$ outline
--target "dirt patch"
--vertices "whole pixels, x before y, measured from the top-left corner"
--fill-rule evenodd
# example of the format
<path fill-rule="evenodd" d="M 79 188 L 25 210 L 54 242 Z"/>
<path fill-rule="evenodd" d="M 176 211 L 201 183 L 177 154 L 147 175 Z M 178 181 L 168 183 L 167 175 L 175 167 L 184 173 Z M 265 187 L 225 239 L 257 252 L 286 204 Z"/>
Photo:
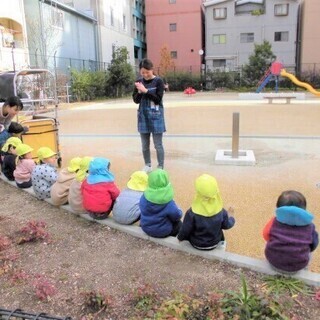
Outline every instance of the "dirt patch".
<path fill-rule="evenodd" d="M 0 307 L 10 309 L 20 308 L 29 312 L 45 312 L 52 315 L 70 316 L 74 319 L 83 319 L 85 312 L 83 308 L 83 292 L 95 290 L 103 290 L 111 296 L 114 303 L 112 315 L 101 314 L 95 319 L 132 319 L 128 297 L 133 290 L 144 284 L 152 284 L 162 296 L 170 296 L 173 291 L 186 292 L 195 292 L 199 295 L 211 291 L 218 292 L 222 290 L 239 290 L 241 285 L 240 276 L 244 275 L 250 287 L 256 289 L 261 287 L 263 276 L 247 270 L 231 266 L 225 263 L 210 261 L 151 243 L 111 229 L 93 222 L 89 222 L 69 213 L 54 207 L 45 202 L 37 200 L 28 194 L 0 181 L 2 200 L 0 218 L 0 235 L 5 236 L 12 241 L 11 254 L 15 254 L 16 259 L 8 262 L 6 269 L 0 259 Z M 294 298 L 286 297 L 289 313 L 297 317 L 293 319 L 319 319 L 320 315 L 319 301 L 310 296 L 300 296 Z M 30 220 L 45 221 L 50 237 L 43 241 L 17 245 L 17 231 Z M 35 294 L 34 284 L 37 279 L 45 279 L 55 286 L 56 292 L 48 301 L 40 301 Z"/>

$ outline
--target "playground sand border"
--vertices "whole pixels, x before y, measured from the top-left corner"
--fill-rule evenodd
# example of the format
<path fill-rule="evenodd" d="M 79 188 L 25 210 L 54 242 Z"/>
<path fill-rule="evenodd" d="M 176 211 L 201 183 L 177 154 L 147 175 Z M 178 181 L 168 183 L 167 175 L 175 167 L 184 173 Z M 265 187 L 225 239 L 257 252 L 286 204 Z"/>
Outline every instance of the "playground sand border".
<path fill-rule="evenodd" d="M 129 226 L 118 224 L 110 217 L 105 220 L 96 221 L 86 214 L 77 214 L 73 212 L 69 205 L 62 205 L 64 206 L 57 207 L 70 213 L 75 214 L 89 221 L 93 221 L 128 234 L 135 237 L 156 243 L 160 245 L 168 247 L 172 249 L 181 251 L 192 255 L 196 255 L 209 260 L 216 260 L 226 262 L 236 266 L 249 269 L 253 271 L 269 275 L 278 275 L 281 274 L 272 269 L 266 260 L 257 259 L 229 252 L 222 249 L 217 249 L 210 251 L 202 251 L 194 249 L 187 241 L 179 242 L 177 238 L 171 237 L 160 239 L 151 237 L 144 233 L 140 227 L 136 225 Z M 320 274 L 304 270 L 302 270 L 293 275 L 290 276 L 297 279 L 309 285 L 316 286 L 320 286 Z M 10 181 L 2 175 L 0 175 L 1 179 L 16 188 L 18 188 L 15 183 Z M 20 189 L 35 197 L 32 187 L 27 189 Z M 45 199 L 46 202 L 52 205 L 51 199 Z"/>

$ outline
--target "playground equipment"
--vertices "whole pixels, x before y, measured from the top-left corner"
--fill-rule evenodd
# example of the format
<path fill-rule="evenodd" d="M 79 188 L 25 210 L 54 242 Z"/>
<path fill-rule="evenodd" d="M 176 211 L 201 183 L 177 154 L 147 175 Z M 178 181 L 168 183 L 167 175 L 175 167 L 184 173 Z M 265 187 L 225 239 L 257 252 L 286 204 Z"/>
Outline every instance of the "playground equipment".
<path fill-rule="evenodd" d="M 269 81 L 275 81 L 275 91 L 278 92 L 278 90 L 279 76 L 286 77 L 292 81 L 296 85 L 304 88 L 313 94 L 320 97 L 320 92 L 315 89 L 309 84 L 305 82 L 303 82 L 299 80 L 292 74 L 286 71 L 283 67 L 282 63 L 276 61 L 271 64 L 272 65 L 268 69 L 265 74 L 261 79 L 258 84 L 258 89 L 257 87 L 256 93 L 260 93 L 264 87 L 268 84 Z"/>
<path fill-rule="evenodd" d="M 189 87 L 184 90 L 184 94 L 187 94 L 188 96 L 192 96 L 191 95 L 196 93 L 196 90 L 194 88 L 190 87 Z"/>

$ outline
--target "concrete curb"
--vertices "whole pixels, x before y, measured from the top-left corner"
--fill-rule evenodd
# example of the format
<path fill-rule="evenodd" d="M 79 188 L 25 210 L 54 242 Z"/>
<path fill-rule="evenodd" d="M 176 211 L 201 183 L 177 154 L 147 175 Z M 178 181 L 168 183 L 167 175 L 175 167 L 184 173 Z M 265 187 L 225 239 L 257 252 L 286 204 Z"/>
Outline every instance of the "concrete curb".
<path fill-rule="evenodd" d="M 177 238 L 173 237 L 169 237 L 161 239 L 151 237 L 144 233 L 140 227 L 136 225 L 123 225 L 119 224 L 112 219 L 112 217 L 104 220 L 94 220 L 87 214 L 79 214 L 73 212 L 69 205 L 64 205 L 59 207 L 59 208 L 81 217 L 90 221 L 93 221 L 108 226 L 111 228 L 124 232 L 132 236 L 146 240 L 177 250 L 211 260 L 216 260 L 229 263 L 235 266 L 240 267 L 247 268 L 253 271 L 269 275 L 275 275 L 280 274 L 271 268 L 266 260 L 258 259 L 245 256 L 225 251 L 219 247 L 214 250 L 208 251 L 203 251 L 193 248 L 188 241 L 179 242 Z M 320 274 L 304 270 L 302 270 L 291 276 L 309 285 L 316 286 L 320 286 Z M 1 173 L 0 178 L 4 181 L 17 188 L 16 183 L 8 180 Z M 35 196 L 32 188 L 18 190 L 25 191 L 34 196 Z M 51 199 L 45 199 L 46 202 L 52 205 Z"/>

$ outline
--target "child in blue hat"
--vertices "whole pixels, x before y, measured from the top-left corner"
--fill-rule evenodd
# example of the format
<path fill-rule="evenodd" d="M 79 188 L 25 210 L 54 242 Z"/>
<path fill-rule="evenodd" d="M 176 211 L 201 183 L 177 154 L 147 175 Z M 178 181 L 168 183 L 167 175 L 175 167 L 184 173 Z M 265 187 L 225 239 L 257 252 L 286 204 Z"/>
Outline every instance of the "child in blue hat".
<path fill-rule="evenodd" d="M 102 219 L 106 219 L 112 210 L 114 203 L 116 199 L 119 195 L 120 191 L 114 182 L 114 178 L 113 174 L 109 171 L 110 165 L 110 160 L 103 158 L 95 158 L 90 162 L 89 169 L 89 173 L 87 177 L 83 182 L 81 186 L 81 190 L 83 199 L 83 205 L 85 209 L 89 214 L 92 218 L 100 220 Z"/>

